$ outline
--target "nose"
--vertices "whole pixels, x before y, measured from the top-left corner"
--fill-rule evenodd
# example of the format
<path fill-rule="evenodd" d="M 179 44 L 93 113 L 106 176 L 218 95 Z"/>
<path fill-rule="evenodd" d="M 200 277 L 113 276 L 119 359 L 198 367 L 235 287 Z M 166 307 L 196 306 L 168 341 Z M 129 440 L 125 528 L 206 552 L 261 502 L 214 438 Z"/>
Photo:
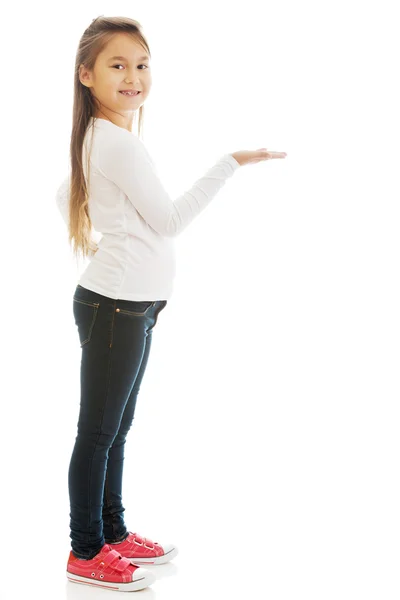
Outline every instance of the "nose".
<path fill-rule="evenodd" d="M 138 78 L 135 79 L 135 78 L 130 79 L 126 78 L 125 81 L 126 84 L 131 85 L 133 84 L 135 88 L 143 89 L 143 86 Z"/>
<path fill-rule="evenodd" d="M 128 72 L 127 77 L 126 75 L 125 81 L 128 83 L 134 82 L 140 84 L 140 75 L 141 74 Z"/>

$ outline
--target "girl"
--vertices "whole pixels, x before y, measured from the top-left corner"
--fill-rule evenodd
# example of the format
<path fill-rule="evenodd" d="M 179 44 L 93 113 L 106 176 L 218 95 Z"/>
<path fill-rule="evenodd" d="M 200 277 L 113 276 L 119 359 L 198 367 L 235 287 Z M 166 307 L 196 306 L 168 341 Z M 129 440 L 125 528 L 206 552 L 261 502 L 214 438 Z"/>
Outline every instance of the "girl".
<path fill-rule="evenodd" d="M 143 105 L 151 89 L 150 50 L 139 23 L 129 18 L 100 16 L 84 32 L 79 44 L 75 65 L 73 120 L 70 147 L 71 173 L 57 190 L 57 204 L 68 226 L 69 242 L 74 241 L 74 250 L 92 258 L 77 285 L 73 297 L 73 311 L 81 349 L 81 398 L 77 434 L 68 472 L 71 548 L 67 564 L 67 576 L 70 581 L 124 591 L 144 589 L 156 580 L 154 574 L 140 565 L 166 563 L 176 556 L 177 548 L 171 543 L 159 544 L 128 530 L 123 519 L 124 509 L 121 496 L 125 440 L 134 418 L 135 405 L 148 360 L 153 331 L 159 315 L 171 297 L 175 268 L 174 240 L 210 202 L 225 183 L 240 166 L 273 158 L 285 158 L 285 152 L 268 152 L 264 149 L 225 154 L 190 189 L 173 202 L 163 188 L 150 155 L 141 139 Z M 139 137 L 131 132 L 136 110 L 139 114 Z M 103 234 L 98 246 L 91 239 L 92 226 Z"/>

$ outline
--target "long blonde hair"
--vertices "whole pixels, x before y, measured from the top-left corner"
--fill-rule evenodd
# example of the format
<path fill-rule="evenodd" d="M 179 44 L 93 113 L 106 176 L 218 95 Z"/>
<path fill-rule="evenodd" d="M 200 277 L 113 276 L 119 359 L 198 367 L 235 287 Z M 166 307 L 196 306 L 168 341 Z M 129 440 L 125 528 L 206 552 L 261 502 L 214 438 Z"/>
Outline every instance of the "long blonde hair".
<path fill-rule="evenodd" d="M 90 182 L 89 178 L 90 150 L 87 154 L 87 167 L 88 183 L 85 179 L 83 167 L 83 142 L 89 124 L 97 109 L 96 100 L 88 87 L 82 84 L 79 78 L 79 68 L 82 63 L 88 70 L 93 70 L 98 55 L 114 35 L 122 32 L 131 34 L 134 40 L 140 44 L 151 57 L 149 46 L 142 32 L 142 27 L 138 21 L 123 17 L 106 17 L 102 15 L 93 20 L 80 39 L 76 55 L 74 77 L 74 91 L 72 129 L 70 144 L 70 166 L 71 170 L 69 192 L 69 243 L 74 242 L 73 252 L 76 258 L 80 251 L 83 258 L 94 255 L 97 250 L 97 245 L 92 238 L 92 226 L 88 207 Z M 142 137 L 143 123 L 143 106 L 138 109 L 138 136 Z"/>

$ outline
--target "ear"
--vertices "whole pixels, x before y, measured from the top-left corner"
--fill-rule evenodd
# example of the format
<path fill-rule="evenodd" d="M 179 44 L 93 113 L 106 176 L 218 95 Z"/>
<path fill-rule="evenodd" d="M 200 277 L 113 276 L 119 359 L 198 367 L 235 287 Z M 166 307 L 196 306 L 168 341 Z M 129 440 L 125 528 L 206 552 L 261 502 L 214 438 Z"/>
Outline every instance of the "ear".
<path fill-rule="evenodd" d="M 86 67 L 82 64 L 79 67 L 79 76 L 80 82 L 84 85 L 88 87 L 92 87 L 90 85 L 91 77 L 90 73 Z"/>

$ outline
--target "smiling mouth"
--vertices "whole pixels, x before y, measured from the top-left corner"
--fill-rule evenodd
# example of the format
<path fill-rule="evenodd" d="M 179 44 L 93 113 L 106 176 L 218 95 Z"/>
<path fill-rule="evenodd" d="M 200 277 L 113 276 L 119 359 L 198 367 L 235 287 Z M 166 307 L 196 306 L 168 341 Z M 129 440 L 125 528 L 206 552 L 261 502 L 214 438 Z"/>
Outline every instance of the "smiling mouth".
<path fill-rule="evenodd" d="M 140 94 L 141 92 L 139 91 L 135 92 L 131 91 L 133 92 L 125 91 L 120 91 L 121 94 L 129 96 L 136 96 Z"/>

